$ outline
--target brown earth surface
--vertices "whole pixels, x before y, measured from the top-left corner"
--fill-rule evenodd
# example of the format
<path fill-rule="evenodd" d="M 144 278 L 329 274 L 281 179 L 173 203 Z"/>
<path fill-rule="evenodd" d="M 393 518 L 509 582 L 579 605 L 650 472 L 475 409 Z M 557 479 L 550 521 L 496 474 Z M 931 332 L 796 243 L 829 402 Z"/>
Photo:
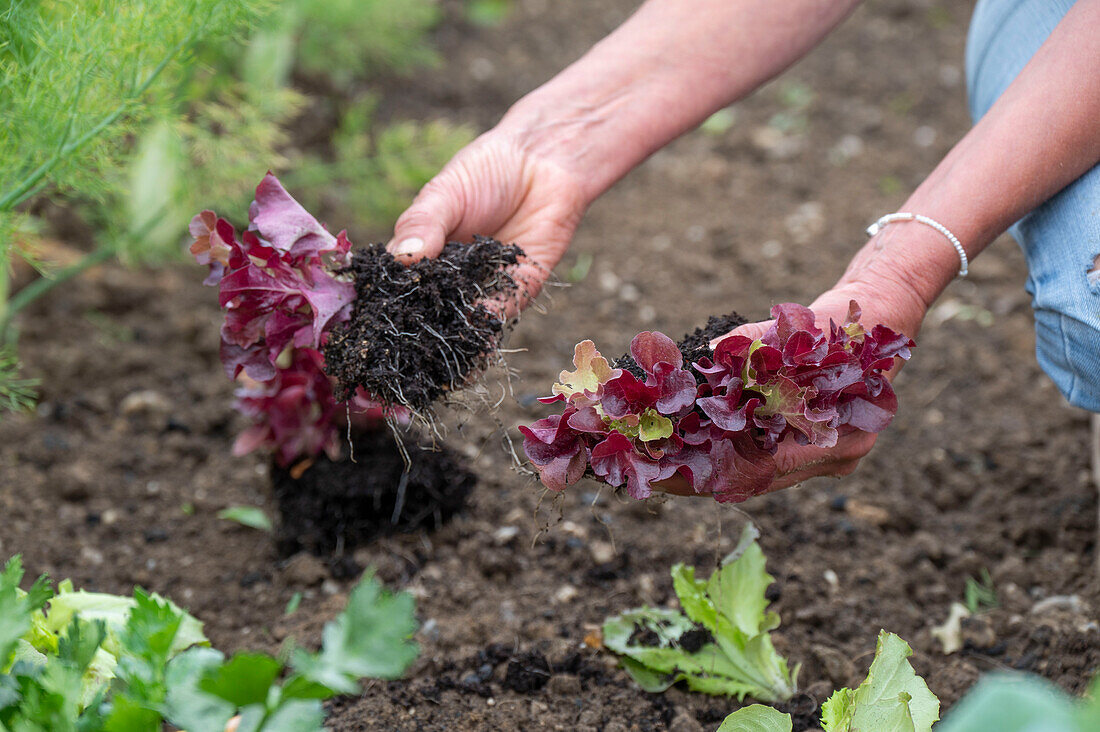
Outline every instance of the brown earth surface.
<path fill-rule="evenodd" d="M 637 689 L 609 656 L 584 647 L 583 638 L 608 615 L 642 604 L 672 602 L 669 566 L 688 561 L 708 573 L 731 547 L 746 516 L 758 524 L 775 583 L 770 592 L 782 620 L 775 645 L 803 668 L 793 710 L 807 719 L 834 688 L 863 678 L 881 627 L 913 644 L 913 664 L 948 708 L 986 671 L 1018 667 L 1080 693 L 1100 661 L 1096 490 L 1088 479 L 1087 416 L 1068 407 L 1037 366 L 1022 256 L 1007 238 L 994 244 L 932 310 L 912 361 L 897 380 L 900 414 L 856 473 L 840 482 L 823 479 L 730 508 L 702 498 L 634 502 L 586 483 L 555 501 L 512 465 L 499 432 L 545 414 L 533 397 L 544 393 L 581 338 L 593 338 L 605 353 L 621 353 L 638 330 L 657 329 L 676 336 L 729 309 L 760 317 L 777 301 L 808 302 L 838 277 L 868 221 L 895 208 L 968 127 L 960 69 L 969 7 L 961 3 L 889 0 L 864 7 L 807 60 L 733 110 L 734 125 L 721 133 L 693 132 L 650 159 L 592 208 L 560 273 L 587 253 L 594 261 L 583 281 L 546 299 L 547 314 L 529 313 L 511 337 L 514 394 L 496 415 L 456 415 L 447 441 L 470 456 L 481 480 L 465 513 L 437 531 L 386 538 L 356 550 L 352 559 L 417 597 L 423 653 L 404 681 L 369 684 L 361 698 L 337 702 L 330 722 L 336 730 L 713 730 L 737 702 L 680 691 L 653 696 Z M 271 536 L 215 518 L 229 504 L 256 504 L 275 516 L 266 459 L 228 454 L 242 425 L 217 358 L 219 310 L 196 267 L 180 266 L 154 272 L 105 267 L 48 296 L 23 317 L 21 344 L 27 370 L 44 381 L 37 414 L 5 418 L 0 427 L 0 556 L 23 553 L 30 573 L 46 572 L 90 589 L 128 593 L 135 583 L 170 596 L 199 615 L 218 647 L 274 649 L 288 636 L 316 644 L 322 624 L 338 612 L 354 579 L 307 555 L 279 561 Z M 448 66 L 392 85 L 382 106 L 396 118 L 445 116 L 488 125 L 519 95 L 552 75 L 627 15 L 634 3 L 524 0 L 498 30 L 447 26 L 437 33 Z M 1001 605 L 987 612 L 966 649 L 947 657 L 929 632 L 984 568 L 991 573 Z M 297 591 L 305 598 L 288 618 L 283 607 Z M 360 244 L 385 236 L 385 232 L 351 232 Z"/>

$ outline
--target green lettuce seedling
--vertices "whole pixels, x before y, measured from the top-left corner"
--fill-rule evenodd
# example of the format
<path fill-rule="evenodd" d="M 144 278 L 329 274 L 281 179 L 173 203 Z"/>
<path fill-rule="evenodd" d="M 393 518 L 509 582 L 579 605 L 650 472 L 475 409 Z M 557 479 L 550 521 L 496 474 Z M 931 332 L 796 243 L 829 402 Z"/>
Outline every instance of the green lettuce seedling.
<path fill-rule="evenodd" d="M 43 576 L 26 593 L 18 588 L 24 572 L 17 556 L 0 571 L 0 732 L 153 732 L 168 722 L 175 728 L 201 732 L 224 730 L 233 718 L 237 732 L 322 732 L 324 719 L 322 701 L 341 694 L 359 694 L 361 677 L 397 679 L 415 658 L 418 649 L 410 638 L 416 629 L 412 596 L 387 592 L 374 578 L 367 575 L 351 593 L 346 610 L 324 627 L 322 648 L 317 654 L 295 649 L 288 664 L 267 654 L 239 653 L 228 659 L 208 644 L 199 621 L 164 598 L 136 589 L 132 598 L 73 591 L 70 582 L 62 583 L 56 596 Z"/>
<path fill-rule="evenodd" d="M 661 692 L 683 679 L 691 690 L 710 694 L 735 696 L 740 700 L 749 695 L 766 702 L 786 701 L 795 693 L 799 666 L 790 671 L 786 660 L 775 651 L 769 635 L 780 623 L 777 613 L 767 611 L 768 601 L 763 593 L 775 579 L 766 572 L 764 555 L 756 541 L 758 533 L 751 524 L 746 526 L 737 548 L 706 581 L 696 579 L 694 569 L 677 563 L 672 569 L 674 587 L 683 611 L 641 607 L 608 619 L 603 626 L 603 645 L 620 655 L 623 666 L 643 689 L 650 692 Z"/>
<path fill-rule="evenodd" d="M 907 658 L 913 654 L 908 644 L 895 634 L 880 631 L 874 659 L 866 678 L 855 690 L 844 688 L 837 691 L 822 705 L 822 726 L 825 732 L 929 732 L 939 717 L 939 702 L 922 678 L 916 675 Z"/>

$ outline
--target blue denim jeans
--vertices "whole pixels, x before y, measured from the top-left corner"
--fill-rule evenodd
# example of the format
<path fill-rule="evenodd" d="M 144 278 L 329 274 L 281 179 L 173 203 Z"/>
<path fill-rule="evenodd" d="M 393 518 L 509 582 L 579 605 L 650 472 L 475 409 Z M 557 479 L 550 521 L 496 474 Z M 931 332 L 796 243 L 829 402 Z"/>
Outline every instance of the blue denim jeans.
<path fill-rule="evenodd" d="M 1094 412 L 1100 412 L 1100 252 L 1100 166 L 1096 166 L 1015 224 L 1009 231 L 1024 250 L 1029 270 L 1026 288 L 1031 295 L 1035 315 L 1038 362 L 1072 404 Z M 966 55 L 966 74 L 971 116 L 976 122 L 1008 87 L 1073 4 L 1074 0 L 979 0 L 969 30 Z"/>

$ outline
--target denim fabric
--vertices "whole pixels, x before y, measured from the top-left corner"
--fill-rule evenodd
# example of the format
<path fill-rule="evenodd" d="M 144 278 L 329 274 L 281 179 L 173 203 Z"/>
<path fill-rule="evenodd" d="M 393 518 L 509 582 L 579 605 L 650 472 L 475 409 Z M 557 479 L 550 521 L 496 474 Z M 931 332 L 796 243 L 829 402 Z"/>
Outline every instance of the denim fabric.
<path fill-rule="evenodd" d="M 1100 273 L 1092 273 L 1100 254 L 1100 166 L 1096 166 L 1009 229 L 1024 251 L 1029 269 L 1026 289 L 1032 296 L 1037 336 L 1037 354 L 1040 365 L 1072 404 L 1094 412 L 1100 412 Z M 969 32 L 966 56 L 966 73 L 971 117 L 976 121 L 993 105 L 1072 6 L 1075 0 L 980 0 L 975 10 Z"/>

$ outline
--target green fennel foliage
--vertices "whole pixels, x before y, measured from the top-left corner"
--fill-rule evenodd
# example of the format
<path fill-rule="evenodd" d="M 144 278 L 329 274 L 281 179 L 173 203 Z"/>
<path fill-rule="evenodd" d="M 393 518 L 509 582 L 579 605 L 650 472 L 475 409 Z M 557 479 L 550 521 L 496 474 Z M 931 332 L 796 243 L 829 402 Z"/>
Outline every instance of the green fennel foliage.
<path fill-rule="evenodd" d="M 256 16 L 259 2 L 242 0 L 14 0 L 0 14 L 0 208 L 5 212 L 47 187 L 62 192 L 75 190 L 86 196 L 102 190 L 105 173 L 118 166 L 118 148 L 139 123 L 157 114 L 155 103 L 168 103 L 165 94 L 150 94 L 156 84 L 171 81 L 165 71 L 172 63 L 186 63 L 194 44 L 237 31 Z"/>
<path fill-rule="evenodd" d="M 20 365 L 14 349 L 0 344 L 0 412 L 7 411 L 21 411 L 31 408 L 35 401 L 38 380 L 20 377 Z"/>
<path fill-rule="evenodd" d="M 194 212 L 206 208 L 246 208 L 255 178 L 265 169 L 298 170 L 298 180 L 314 189 L 302 199 L 335 204 L 320 208 L 356 225 L 374 229 L 387 226 L 447 159 L 474 136 L 470 129 L 441 122 L 399 122 L 378 131 L 354 84 L 384 73 L 401 73 L 439 61 L 428 34 L 442 16 L 435 0 L 15 0 L 0 10 L 0 342 L 15 347 L 14 315 L 53 287 L 116 255 L 126 264 L 156 264 L 181 253 L 181 236 Z M 61 269 L 35 258 L 35 236 L 13 236 L 31 220 L 17 205 L 36 196 L 63 197 L 96 232 L 96 247 L 82 260 Z M 326 156 L 297 147 L 294 119 L 330 105 L 349 108 Z M 20 377 L 12 356 L 0 362 L 0 412 L 32 406 L 35 383 Z M 30 262 L 44 275 L 12 294 L 10 263 L 18 257 Z M 324 97 L 308 95 L 290 86 L 292 71 L 304 73 Z"/>
<path fill-rule="evenodd" d="M 303 192 L 299 197 L 307 208 L 328 211 L 329 215 L 347 225 L 373 229 L 388 226 L 411 202 L 417 191 L 434 176 L 446 161 L 474 138 L 474 132 L 470 127 L 439 120 L 424 122 L 399 121 L 377 130 L 374 121 L 374 101 L 369 98 L 353 106 L 345 113 L 332 139 L 332 159 L 306 158 L 286 177 L 292 187 Z"/>
<path fill-rule="evenodd" d="M 33 197 L 48 193 L 104 203 L 115 189 L 128 141 L 144 124 L 173 110 L 173 92 L 192 63 L 195 46 L 233 35 L 256 18 L 265 0 L 11 0 L 0 9 L 0 345 L 14 346 L 10 327 L 12 315 L 54 284 L 111 257 L 119 245 L 113 241 L 99 246 L 85 260 L 31 284 L 13 296 L 10 281 L 15 256 L 34 261 L 30 253 L 16 246 L 17 208 Z M 23 408 L 33 400 L 32 385 L 9 367 L 0 369 L 0 406 Z"/>
<path fill-rule="evenodd" d="M 438 64 L 438 55 L 428 41 L 427 33 L 440 21 L 439 5 L 431 0 L 288 0 L 286 9 L 299 19 L 298 65 L 306 73 L 325 77 L 338 87 L 345 87 L 358 77 L 383 71 L 400 73 L 419 67 Z"/>

